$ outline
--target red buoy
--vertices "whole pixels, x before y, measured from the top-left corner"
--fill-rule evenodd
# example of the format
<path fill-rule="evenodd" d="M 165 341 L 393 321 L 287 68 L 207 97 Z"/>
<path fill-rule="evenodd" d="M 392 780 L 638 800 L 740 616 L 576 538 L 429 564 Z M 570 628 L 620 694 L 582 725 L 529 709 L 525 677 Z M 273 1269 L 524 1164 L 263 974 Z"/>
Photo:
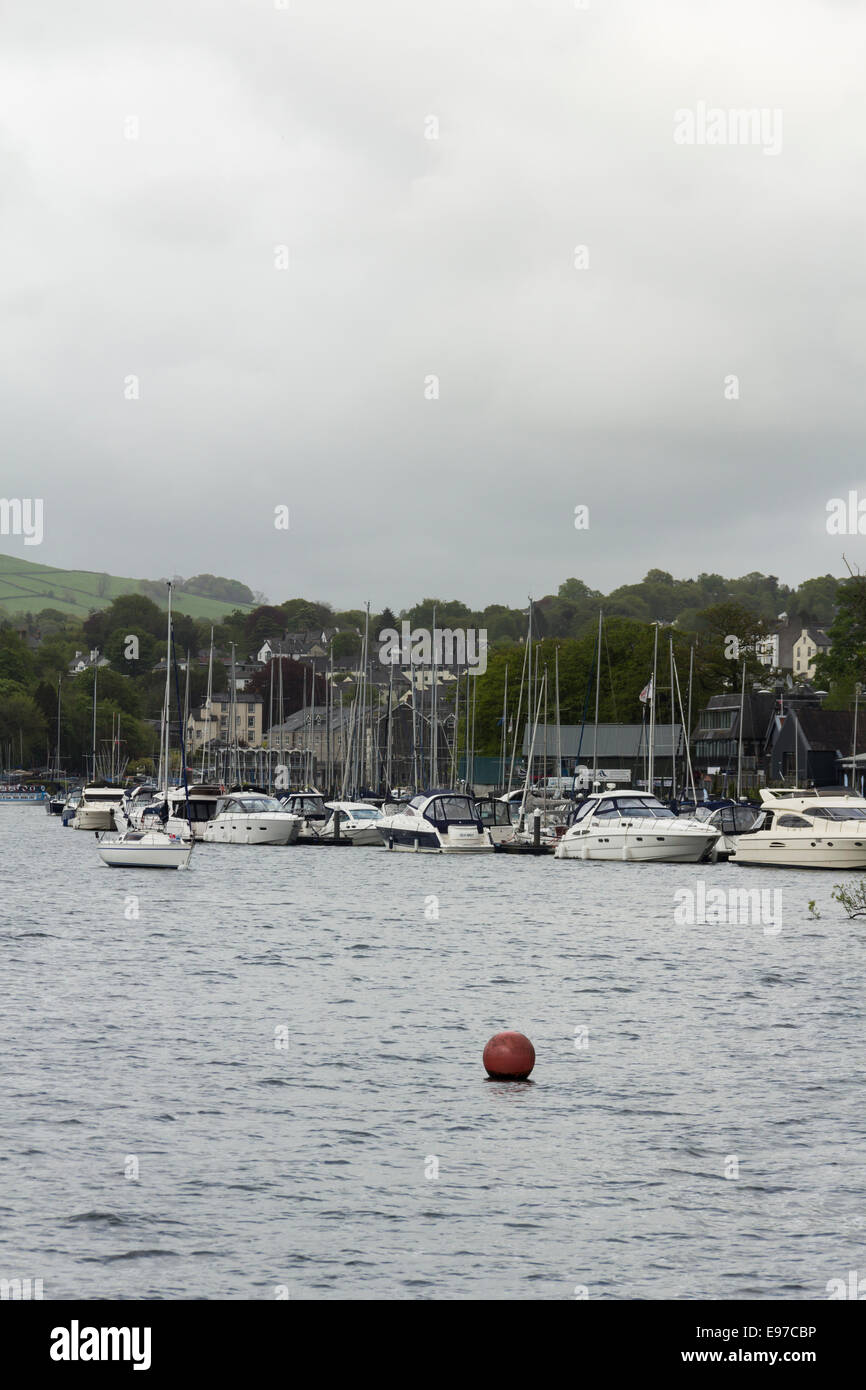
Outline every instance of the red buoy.
<path fill-rule="evenodd" d="M 490 1078 L 501 1080 L 526 1080 L 535 1065 L 535 1052 L 532 1042 L 523 1034 L 516 1031 L 504 1031 L 493 1036 L 486 1044 L 483 1055 L 483 1064 Z"/>

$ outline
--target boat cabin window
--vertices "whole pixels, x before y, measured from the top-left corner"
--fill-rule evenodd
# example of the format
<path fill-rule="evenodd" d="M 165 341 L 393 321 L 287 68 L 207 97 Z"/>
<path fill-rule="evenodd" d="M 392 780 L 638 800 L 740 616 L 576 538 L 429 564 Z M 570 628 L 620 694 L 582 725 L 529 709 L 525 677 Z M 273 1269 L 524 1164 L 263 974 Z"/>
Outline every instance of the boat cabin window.
<path fill-rule="evenodd" d="M 347 812 L 355 821 L 365 821 L 377 820 L 382 817 L 382 813 L 378 808 L 370 806 L 364 806 L 360 807 L 353 807 Z"/>
<path fill-rule="evenodd" d="M 586 817 L 590 814 L 594 806 L 593 802 L 587 800 L 577 806 L 570 823 L 574 824 Z"/>
<path fill-rule="evenodd" d="M 783 814 L 778 816 L 776 823 L 777 828 L 812 828 L 812 823 L 803 817 L 792 814 Z"/>
<path fill-rule="evenodd" d="M 725 835 L 745 833 L 756 828 L 763 817 L 763 813 L 750 807 L 738 805 L 733 805 L 720 808 L 708 817 L 710 823 L 715 826 Z"/>
<path fill-rule="evenodd" d="M 448 798 L 436 798 L 430 805 L 425 813 L 425 817 L 433 822 L 456 823 L 478 823 L 478 814 L 475 807 L 468 797 L 450 797 Z"/>
<path fill-rule="evenodd" d="M 616 806 L 620 814 L 630 817 L 670 818 L 676 814 L 669 808 L 665 806 L 654 797 L 617 797 Z"/>
<path fill-rule="evenodd" d="M 283 812 L 285 808 L 276 799 L 267 797 L 236 797 L 222 803 L 220 809 L 231 814 L 259 814 L 276 811 Z"/>
<path fill-rule="evenodd" d="M 849 807 L 832 807 L 820 806 L 815 808 L 809 807 L 809 814 L 833 821 L 862 820 L 866 819 L 866 808 L 853 806 Z"/>

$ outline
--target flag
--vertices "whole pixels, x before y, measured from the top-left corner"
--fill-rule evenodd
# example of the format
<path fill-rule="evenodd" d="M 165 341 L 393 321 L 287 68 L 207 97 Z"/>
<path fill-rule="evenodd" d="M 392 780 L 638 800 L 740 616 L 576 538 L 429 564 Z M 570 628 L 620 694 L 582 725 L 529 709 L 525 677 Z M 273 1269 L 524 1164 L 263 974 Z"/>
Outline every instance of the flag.
<path fill-rule="evenodd" d="M 649 682 L 640 693 L 639 698 L 642 703 L 646 704 L 652 697 L 652 676 Z"/>

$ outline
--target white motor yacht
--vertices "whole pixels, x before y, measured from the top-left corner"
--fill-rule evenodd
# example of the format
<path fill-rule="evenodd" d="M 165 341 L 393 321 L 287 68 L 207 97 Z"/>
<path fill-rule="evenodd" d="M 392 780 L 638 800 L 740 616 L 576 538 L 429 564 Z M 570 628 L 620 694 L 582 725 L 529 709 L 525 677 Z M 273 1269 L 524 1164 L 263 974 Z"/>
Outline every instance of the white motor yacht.
<path fill-rule="evenodd" d="M 487 797 L 474 799 L 482 823 L 495 845 L 515 838 L 519 822 L 519 803 L 510 803 L 504 798 Z"/>
<path fill-rule="evenodd" d="M 104 784 L 91 784 L 84 787 L 72 824 L 74 829 L 96 831 L 113 829 L 115 824 L 115 812 L 121 809 L 124 797 L 123 788 Z"/>
<path fill-rule="evenodd" d="M 274 798 L 259 793 L 237 792 L 221 798 L 216 807 L 216 814 L 203 825 L 202 840 L 207 843 L 218 843 L 272 845 L 287 845 L 296 841 L 301 827 L 300 817 L 285 810 L 284 806 Z"/>
<path fill-rule="evenodd" d="M 299 817 L 300 823 L 299 839 L 304 843 L 322 838 L 327 824 L 332 815 L 326 806 L 324 796 L 316 791 L 309 790 L 302 792 L 292 793 L 279 798 L 282 808 Z"/>
<path fill-rule="evenodd" d="M 448 791 L 435 791 L 415 796 L 402 811 L 392 816 L 384 816 L 376 822 L 379 835 L 389 849 L 413 852 L 449 853 L 493 852 L 494 846 L 489 831 L 485 829 L 474 800 L 467 795 Z"/>
<path fill-rule="evenodd" d="M 378 824 L 383 818 L 383 812 L 377 807 L 368 803 L 334 801 L 325 803 L 326 807 L 331 813 L 330 819 L 326 822 L 322 834 L 322 838 L 333 838 L 335 826 L 334 812 L 340 811 L 340 837 L 349 840 L 356 845 L 375 845 L 381 847 L 382 839 L 377 828 Z"/>
<path fill-rule="evenodd" d="M 188 786 L 188 800 L 183 786 L 169 788 L 168 801 L 169 812 L 165 827 L 176 834 L 187 828 L 188 822 L 194 839 L 203 840 L 206 826 L 215 817 L 219 803 L 225 798 L 225 792 L 217 785 L 198 783 Z"/>
<path fill-rule="evenodd" d="M 736 848 L 737 839 L 745 835 L 754 833 L 761 825 L 764 819 L 764 812 L 752 805 L 732 802 L 715 808 L 698 805 L 694 813 L 696 819 L 714 826 L 721 832 L 712 854 L 713 858 L 720 861 L 729 859 Z"/>
<path fill-rule="evenodd" d="M 866 800 L 850 789 L 837 787 L 826 790 L 797 789 L 781 791 L 761 790 L 761 808 L 764 818 L 758 830 L 733 837 L 734 848 L 729 861 L 740 865 L 851 870 L 866 868 Z"/>
<path fill-rule="evenodd" d="M 162 794 L 156 785 L 144 783 L 136 786 L 125 794 L 123 805 L 124 814 L 133 829 L 141 825 L 144 809 L 152 806 L 162 800 Z"/>
<path fill-rule="evenodd" d="M 557 844 L 554 852 L 556 858 L 650 862 L 696 863 L 710 858 L 720 834 L 719 828 L 690 817 L 678 816 L 650 793 L 628 787 L 612 787 L 591 794 L 575 807 L 567 829 Z"/>

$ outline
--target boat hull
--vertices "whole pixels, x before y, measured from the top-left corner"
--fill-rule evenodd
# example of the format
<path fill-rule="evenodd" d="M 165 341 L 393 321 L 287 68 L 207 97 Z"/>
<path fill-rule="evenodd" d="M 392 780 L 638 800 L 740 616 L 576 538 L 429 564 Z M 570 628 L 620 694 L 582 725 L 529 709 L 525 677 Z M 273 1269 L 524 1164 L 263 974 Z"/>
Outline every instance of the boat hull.
<path fill-rule="evenodd" d="M 285 846 L 297 841 L 301 823 L 298 817 L 263 814 L 249 817 L 238 816 L 226 817 L 219 816 L 205 823 L 201 839 L 206 843 Z"/>
<path fill-rule="evenodd" d="M 800 844 L 767 840 L 762 843 L 753 843 L 760 837 L 756 835 L 747 837 L 750 842 L 736 846 L 729 859 L 729 863 L 752 867 L 771 867 L 817 869 L 831 869 L 839 871 L 866 869 L 866 843 L 855 845 L 837 841 Z"/>
<path fill-rule="evenodd" d="M 110 867 L 169 869 L 182 869 L 187 868 L 193 848 L 189 843 L 175 843 L 169 842 L 164 845 L 149 844 L 145 846 L 119 843 L 115 844 L 100 844 L 97 851 L 104 863 Z"/>
<path fill-rule="evenodd" d="M 170 833 L 187 835 L 191 827 L 192 839 L 200 841 L 206 840 L 205 831 L 208 821 L 193 821 L 188 825 L 186 818 L 174 817 L 170 816 L 165 824 L 166 830 Z"/>
<path fill-rule="evenodd" d="M 381 846 L 382 838 L 375 826 L 347 827 L 341 825 L 340 832 L 341 837 L 350 841 L 353 845 L 366 846 Z M 329 838 L 333 838 L 332 831 Z"/>
<path fill-rule="evenodd" d="M 564 836 L 555 847 L 555 858 L 567 859 L 638 862 L 699 863 L 710 854 L 718 838 L 715 833 L 706 836 L 669 834 L 661 836 L 603 836 L 590 833 L 573 837 Z"/>
<path fill-rule="evenodd" d="M 487 834 L 479 835 L 473 830 L 471 835 L 455 835 L 453 831 L 440 833 L 433 826 L 423 829 L 394 827 L 378 829 L 378 833 L 389 850 L 418 853 L 430 853 L 467 854 L 493 851 L 494 845 Z"/>
<path fill-rule="evenodd" d="M 111 869 L 186 869 L 192 850 L 192 842 L 188 840 L 178 840 L 162 831 L 147 831 L 143 835 L 138 831 L 132 831 L 131 835 L 103 836 L 96 847 L 101 861 Z"/>
<path fill-rule="evenodd" d="M 114 805 L 106 806 L 80 806 L 77 811 L 72 821 L 73 829 L 91 831 L 110 830 L 115 828 Z"/>

